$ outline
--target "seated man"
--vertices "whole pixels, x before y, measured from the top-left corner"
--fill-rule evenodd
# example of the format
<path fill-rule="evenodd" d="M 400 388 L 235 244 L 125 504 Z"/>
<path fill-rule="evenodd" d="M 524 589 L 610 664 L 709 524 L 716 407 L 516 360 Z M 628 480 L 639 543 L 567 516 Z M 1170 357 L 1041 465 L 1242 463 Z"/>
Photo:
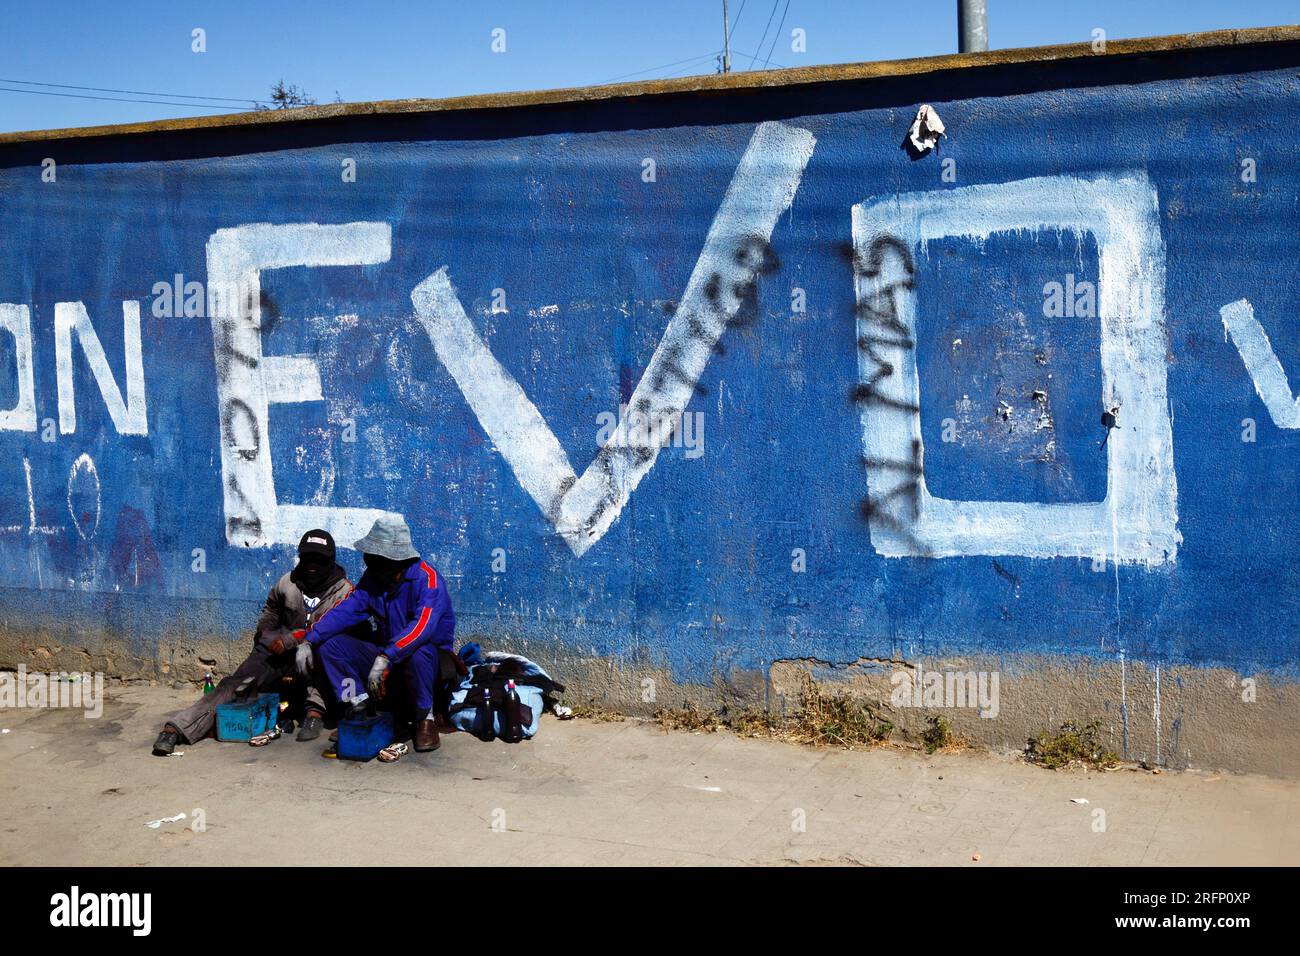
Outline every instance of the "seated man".
<path fill-rule="evenodd" d="M 209 735 L 215 725 L 216 707 L 232 701 L 240 684 L 251 677 L 257 691 L 282 691 L 287 682 L 306 697 L 306 712 L 296 739 L 303 741 L 314 740 L 321 732 L 325 707 L 319 688 L 323 683 L 322 675 L 296 674 L 296 650 L 308 631 L 344 599 L 352 587 L 343 568 L 337 564 L 335 543 L 327 531 L 311 530 L 302 537 L 298 550 L 299 559 L 294 569 L 281 577 L 271 589 L 257 623 L 252 652 L 235 672 L 221 680 L 214 690 L 168 720 L 153 746 L 153 755 L 168 756 L 177 743 L 193 744 Z"/>
<path fill-rule="evenodd" d="M 414 746 L 417 751 L 432 751 L 440 745 L 433 707 L 440 651 L 450 652 L 454 637 L 455 619 L 444 580 L 414 549 L 409 529 L 403 519 L 382 517 L 354 547 L 361 551 L 367 568 L 355 590 L 309 632 L 306 641 L 298 650 L 300 664 L 309 667 L 315 650 L 336 697 L 343 702 L 358 696 L 363 685 L 376 700 L 386 697 L 389 674 L 399 681 L 411 709 L 410 718 L 415 727 Z M 345 633 L 373 617 L 377 625 L 374 642 Z"/>

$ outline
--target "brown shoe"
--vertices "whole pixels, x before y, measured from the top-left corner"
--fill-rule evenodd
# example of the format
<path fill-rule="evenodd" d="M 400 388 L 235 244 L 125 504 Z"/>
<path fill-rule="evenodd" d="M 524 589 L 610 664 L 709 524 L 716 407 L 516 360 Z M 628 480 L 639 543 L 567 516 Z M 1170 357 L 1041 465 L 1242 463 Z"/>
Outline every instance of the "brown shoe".
<path fill-rule="evenodd" d="M 424 719 L 417 723 L 414 738 L 414 749 L 418 752 L 428 752 L 438 749 L 440 745 L 439 733 L 434 719 Z"/>

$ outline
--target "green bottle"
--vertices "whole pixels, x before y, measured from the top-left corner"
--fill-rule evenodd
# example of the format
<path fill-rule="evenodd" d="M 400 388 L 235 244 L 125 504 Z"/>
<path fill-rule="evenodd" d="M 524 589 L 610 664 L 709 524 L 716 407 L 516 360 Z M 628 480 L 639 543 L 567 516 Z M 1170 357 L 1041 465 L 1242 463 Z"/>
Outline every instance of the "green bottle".
<path fill-rule="evenodd" d="M 204 695 L 212 693 L 215 689 L 211 673 L 205 673 L 204 678 L 204 684 L 203 691 Z"/>

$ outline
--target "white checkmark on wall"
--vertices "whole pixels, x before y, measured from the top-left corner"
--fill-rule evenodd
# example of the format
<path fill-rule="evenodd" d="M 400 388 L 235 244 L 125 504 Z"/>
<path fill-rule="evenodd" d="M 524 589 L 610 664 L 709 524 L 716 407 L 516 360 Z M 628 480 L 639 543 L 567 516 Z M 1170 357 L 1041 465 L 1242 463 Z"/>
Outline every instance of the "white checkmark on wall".
<path fill-rule="evenodd" d="M 682 298 L 629 401 L 627 412 L 653 424 L 649 441 L 632 446 L 609 439 L 579 478 L 541 413 L 476 332 L 452 286 L 444 265 L 413 289 L 412 302 L 438 356 L 462 392 L 477 418 L 522 485 L 575 554 L 581 556 L 613 525 L 632 492 L 655 464 L 659 449 L 683 413 L 722 334 L 765 265 L 768 242 L 780 216 L 790 207 L 817 140 L 806 130 L 769 121 L 757 126 L 714 218 Z"/>
<path fill-rule="evenodd" d="M 1230 334 L 1241 356 L 1258 394 L 1277 426 L 1286 429 L 1300 429 L 1300 399 L 1294 396 L 1288 383 L 1286 373 L 1261 325 L 1256 317 L 1251 303 L 1244 298 L 1221 307 L 1220 314 L 1226 334 Z"/>

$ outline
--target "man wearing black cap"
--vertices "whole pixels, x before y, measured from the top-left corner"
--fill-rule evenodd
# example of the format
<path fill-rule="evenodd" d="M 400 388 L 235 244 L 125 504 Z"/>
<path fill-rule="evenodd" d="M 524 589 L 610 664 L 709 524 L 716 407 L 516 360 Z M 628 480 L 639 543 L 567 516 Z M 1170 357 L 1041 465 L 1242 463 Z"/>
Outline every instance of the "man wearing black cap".
<path fill-rule="evenodd" d="M 324 681 L 318 670 L 301 675 L 295 665 L 298 649 L 311 629 L 352 590 L 344 569 L 337 563 L 335 542 L 325 530 L 308 531 L 299 542 L 297 566 L 281 577 L 271 589 L 257 623 L 252 652 L 236 671 L 220 681 L 214 690 L 171 718 L 165 725 L 154 744 L 153 753 L 162 757 L 171 753 L 177 743 L 195 743 L 209 735 L 215 723 L 216 707 L 234 700 L 237 688 L 247 679 L 252 677 L 256 691 L 295 691 L 305 695 L 305 713 L 297 738 L 301 741 L 314 740 L 321 732 L 325 707 L 320 688 Z"/>

